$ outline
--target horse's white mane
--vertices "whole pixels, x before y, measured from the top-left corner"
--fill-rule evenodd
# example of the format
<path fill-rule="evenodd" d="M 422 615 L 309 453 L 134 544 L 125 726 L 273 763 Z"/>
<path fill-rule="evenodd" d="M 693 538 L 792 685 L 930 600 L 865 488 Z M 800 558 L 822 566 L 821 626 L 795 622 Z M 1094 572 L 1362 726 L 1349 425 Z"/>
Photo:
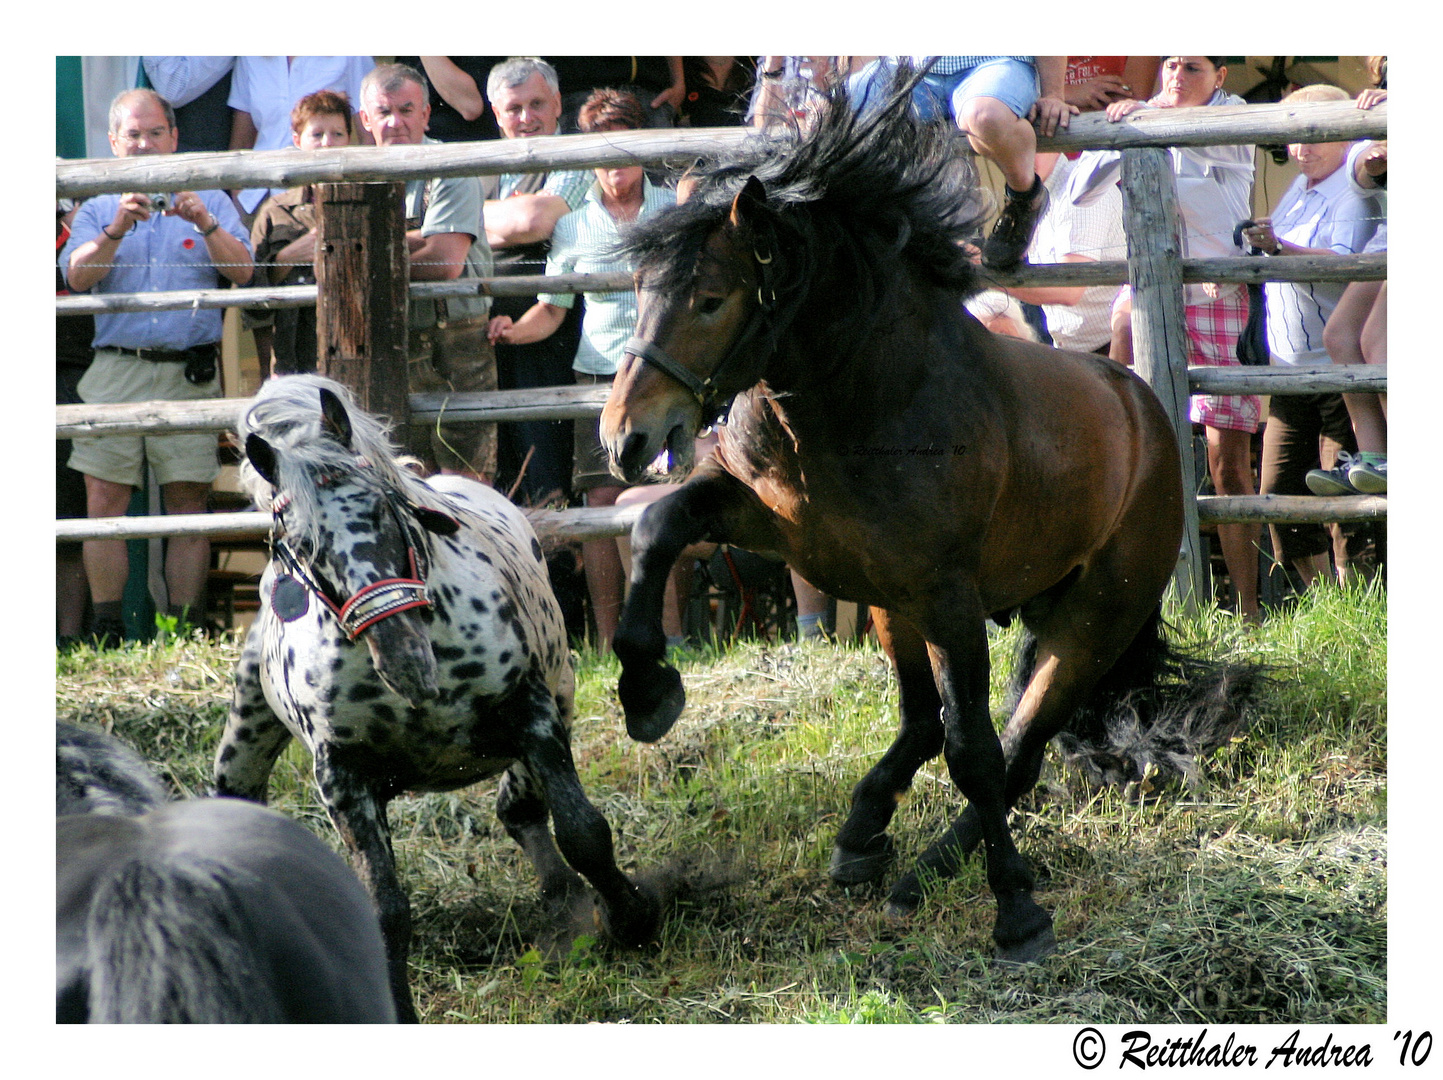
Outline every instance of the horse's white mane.
<path fill-rule="evenodd" d="M 450 505 L 407 466 L 415 460 L 399 456 L 384 425 L 357 405 L 345 386 L 323 376 L 305 374 L 269 379 L 243 409 L 236 428 L 243 447 L 250 433 L 260 436 L 277 452 L 279 489 L 285 490 L 292 500 L 294 522 L 312 523 L 316 520 L 315 479 L 319 473 L 344 473 L 367 479 L 377 485 L 393 489 L 412 502 L 450 513 Z M 346 408 L 352 430 L 351 449 L 345 448 L 323 430 L 320 389 L 333 392 Z M 240 481 L 260 509 L 270 511 L 276 490 L 243 458 L 240 468 Z M 359 456 L 369 460 L 369 467 L 362 466 Z"/>

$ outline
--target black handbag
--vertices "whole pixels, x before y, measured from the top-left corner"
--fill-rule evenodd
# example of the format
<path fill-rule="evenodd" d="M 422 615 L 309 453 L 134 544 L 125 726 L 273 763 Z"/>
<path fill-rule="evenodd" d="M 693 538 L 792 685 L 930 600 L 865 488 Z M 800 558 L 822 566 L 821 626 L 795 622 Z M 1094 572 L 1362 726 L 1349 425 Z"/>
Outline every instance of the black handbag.
<path fill-rule="evenodd" d="M 1259 284 L 1247 284 L 1249 308 L 1248 320 L 1236 343 L 1236 356 L 1241 364 L 1249 366 L 1267 366 L 1270 362 L 1266 323 L 1266 308 L 1263 287 Z M 1244 229 L 1252 226 L 1254 222 L 1245 220 L 1237 225 L 1234 232 L 1234 242 L 1240 249 L 1246 246 L 1249 255 L 1263 255 L 1260 250 L 1244 244 L 1242 233 Z"/>

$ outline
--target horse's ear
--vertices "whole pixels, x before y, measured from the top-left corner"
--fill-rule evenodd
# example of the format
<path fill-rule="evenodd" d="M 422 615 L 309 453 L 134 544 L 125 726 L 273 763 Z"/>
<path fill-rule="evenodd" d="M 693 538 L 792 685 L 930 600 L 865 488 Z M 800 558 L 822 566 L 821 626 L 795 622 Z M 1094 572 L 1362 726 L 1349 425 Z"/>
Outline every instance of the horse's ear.
<path fill-rule="evenodd" d="M 266 440 L 254 433 L 247 435 L 245 449 L 246 455 L 252 466 L 260 476 L 273 486 L 276 486 L 277 462 L 275 451 Z"/>
<path fill-rule="evenodd" d="M 350 419 L 344 405 L 336 394 L 323 387 L 319 389 L 322 417 L 322 431 L 348 449 L 351 449 L 352 431 Z"/>
<path fill-rule="evenodd" d="M 459 529 L 459 523 L 453 518 L 446 514 L 427 507 L 413 504 L 409 508 L 421 526 L 431 533 L 443 536 L 453 536 Z"/>
<path fill-rule="evenodd" d="M 767 195 L 763 184 L 756 176 L 752 174 L 734 200 L 731 208 L 729 220 L 734 227 L 756 227 L 766 212 Z"/>

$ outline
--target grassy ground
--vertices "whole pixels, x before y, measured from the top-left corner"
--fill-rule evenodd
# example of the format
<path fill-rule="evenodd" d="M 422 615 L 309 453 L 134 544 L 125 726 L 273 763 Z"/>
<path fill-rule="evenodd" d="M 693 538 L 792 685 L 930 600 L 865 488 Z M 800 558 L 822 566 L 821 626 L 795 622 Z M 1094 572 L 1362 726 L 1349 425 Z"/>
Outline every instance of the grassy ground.
<path fill-rule="evenodd" d="M 615 663 L 582 657 L 574 748 L 584 784 L 614 829 L 622 865 L 636 870 L 685 856 L 719 869 L 725 885 L 676 904 L 655 943 L 639 951 L 613 950 L 583 938 L 565 959 L 545 962 L 533 946 L 544 931 L 533 874 L 493 817 L 493 783 L 455 793 L 402 797 L 391 808 L 397 854 L 416 914 L 412 977 L 418 1008 L 427 1022 L 794 1022 L 1383 1023 L 1386 1009 L 1386 597 L 1379 591 L 1322 591 L 1252 633 L 1217 614 L 1186 629 L 1212 652 L 1262 659 L 1278 669 L 1248 730 L 1205 764 L 1205 790 L 1144 800 L 1115 790 L 1090 795 L 1052 765 L 1013 823 L 1019 846 L 1038 874 L 1038 900 L 1054 913 L 1060 949 L 1043 963 L 1015 972 L 990 963 L 994 907 L 979 864 L 939 888 L 908 923 L 884 917 L 879 892 L 846 893 L 829 882 L 824 869 L 853 784 L 889 744 L 895 725 L 895 691 L 885 659 L 875 648 L 748 643 L 724 653 L 690 654 L 682 666 L 690 703 L 674 731 L 654 747 L 629 742 L 614 698 Z M 77 651 L 58 660 L 57 716 L 111 728 L 150 758 L 181 794 L 203 794 L 226 705 L 235 642 L 181 641 L 104 653 Z M 960 808 L 940 760 L 922 770 L 891 831 L 904 861 L 914 856 Z M 310 784 L 308 756 L 293 745 L 275 769 L 271 802 L 337 844 Z M 999 707 L 1012 641 L 1003 633 L 994 645 L 994 705 Z"/>

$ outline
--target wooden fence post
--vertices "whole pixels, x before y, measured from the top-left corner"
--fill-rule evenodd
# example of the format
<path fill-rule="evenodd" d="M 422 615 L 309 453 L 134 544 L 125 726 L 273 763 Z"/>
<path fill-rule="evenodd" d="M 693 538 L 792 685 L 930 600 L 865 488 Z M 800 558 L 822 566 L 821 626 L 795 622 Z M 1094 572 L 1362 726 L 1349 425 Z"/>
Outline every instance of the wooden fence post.
<path fill-rule="evenodd" d="M 409 422 L 407 351 L 409 260 L 405 236 L 404 183 L 324 183 L 317 187 L 318 222 L 315 264 L 318 287 L 317 312 L 318 370 L 350 388 L 363 409 L 389 418 L 402 438 Z"/>
<path fill-rule="evenodd" d="M 1187 369 L 1188 348 L 1176 194 L 1169 152 L 1161 147 L 1123 150 L 1122 195 L 1132 297 L 1133 358 L 1138 373 L 1153 388 L 1173 424 L 1181 456 L 1184 489 L 1185 531 L 1174 580 L 1185 611 L 1195 614 L 1202 599 L 1212 597 L 1209 568 L 1202 558 L 1196 495 L 1197 479 L 1192 446 Z"/>

